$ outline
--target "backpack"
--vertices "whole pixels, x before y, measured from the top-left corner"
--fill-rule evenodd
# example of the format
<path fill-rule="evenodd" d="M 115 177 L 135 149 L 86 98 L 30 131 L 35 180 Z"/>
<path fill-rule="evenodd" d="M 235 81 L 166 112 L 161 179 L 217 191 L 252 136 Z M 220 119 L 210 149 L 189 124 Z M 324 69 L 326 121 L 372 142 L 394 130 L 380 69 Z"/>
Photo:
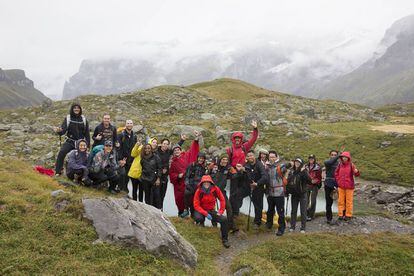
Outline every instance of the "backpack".
<path fill-rule="evenodd" d="M 71 119 L 71 117 L 69 113 L 66 118 L 66 127 L 68 128 L 71 122 L 73 122 Z M 83 122 L 83 124 L 86 128 L 86 117 L 83 115 L 81 115 L 82 120 Z"/>
<path fill-rule="evenodd" d="M 289 180 L 286 185 L 286 192 L 289 194 L 293 194 L 298 195 L 303 193 L 304 192 L 303 187 L 301 181 L 301 174 L 300 172 L 296 174 L 293 174 L 292 172 L 292 176 Z"/>
<path fill-rule="evenodd" d="M 90 167 L 92 165 L 93 161 L 94 158 L 96 154 L 104 149 L 104 145 L 100 145 L 93 147 L 93 148 L 88 157 L 88 160 L 87 167 Z"/>
<path fill-rule="evenodd" d="M 286 186 L 288 181 L 286 177 L 284 176 L 282 172 L 281 167 L 279 164 L 277 167 L 277 174 L 282 178 L 282 182 L 284 186 Z"/>

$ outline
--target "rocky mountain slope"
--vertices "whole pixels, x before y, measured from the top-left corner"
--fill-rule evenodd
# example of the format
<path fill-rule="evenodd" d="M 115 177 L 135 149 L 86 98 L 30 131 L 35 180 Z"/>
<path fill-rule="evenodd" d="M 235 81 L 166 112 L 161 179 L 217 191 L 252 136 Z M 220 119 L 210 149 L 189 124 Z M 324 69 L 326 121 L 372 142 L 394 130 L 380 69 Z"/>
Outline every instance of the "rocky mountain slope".
<path fill-rule="evenodd" d="M 0 67 L 0 109 L 22 107 L 39 105 L 46 101 L 50 100 L 38 90 L 34 86 L 33 81 L 27 78 L 24 71 L 16 69 L 12 70 L 2 70 Z"/>
<path fill-rule="evenodd" d="M 406 103 L 414 100 L 414 15 L 410 15 L 395 22 L 387 31 L 380 45 L 377 53 L 368 61 L 353 71 L 332 81 L 319 91 L 311 96 L 322 98 L 329 98 L 373 106 L 377 106 L 394 103 Z"/>

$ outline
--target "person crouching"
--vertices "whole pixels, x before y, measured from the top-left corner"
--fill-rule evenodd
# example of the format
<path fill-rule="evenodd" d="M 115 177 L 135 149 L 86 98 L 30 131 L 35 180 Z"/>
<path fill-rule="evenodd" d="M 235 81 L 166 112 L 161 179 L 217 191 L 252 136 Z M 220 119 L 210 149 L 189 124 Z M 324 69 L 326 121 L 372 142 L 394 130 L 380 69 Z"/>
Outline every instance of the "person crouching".
<path fill-rule="evenodd" d="M 204 224 L 205 218 L 213 222 L 220 223 L 222 242 L 224 247 L 229 248 L 230 246 L 228 242 L 228 224 L 227 217 L 223 215 L 225 208 L 225 199 L 221 191 L 214 183 L 210 175 L 204 175 L 201 180 L 195 193 L 194 198 L 194 220 L 199 224 Z M 215 209 L 216 199 L 219 199 L 220 207 L 218 213 Z"/>

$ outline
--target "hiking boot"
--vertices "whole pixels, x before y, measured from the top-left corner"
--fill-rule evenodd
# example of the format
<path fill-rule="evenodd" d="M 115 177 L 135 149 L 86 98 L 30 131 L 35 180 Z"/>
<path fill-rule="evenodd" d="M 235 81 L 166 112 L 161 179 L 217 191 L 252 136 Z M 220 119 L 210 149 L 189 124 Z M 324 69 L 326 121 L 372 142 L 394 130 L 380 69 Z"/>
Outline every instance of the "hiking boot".
<path fill-rule="evenodd" d="M 343 216 L 339 216 L 338 219 L 338 221 L 340 221 L 344 220 L 344 217 Z"/>
<path fill-rule="evenodd" d="M 279 229 L 276 234 L 276 236 L 282 236 L 284 233 L 284 231 L 280 229 Z"/>
<path fill-rule="evenodd" d="M 117 193 L 114 189 L 108 188 L 108 190 L 107 191 L 112 194 L 117 194 Z"/>
<path fill-rule="evenodd" d="M 273 225 L 272 225 L 268 223 L 266 223 L 266 228 L 270 230 L 271 228 L 272 230 Z"/>
<path fill-rule="evenodd" d="M 88 187 L 92 185 L 94 183 L 88 178 L 84 178 L 83 180 L 82 178 L 82 183 L 86 186 Z"/>
<path fill-rule="evenodd" d="M 180 216 L 181 218 L 185 218 L 185 217 L 189 216 L 189 211 L 188 210 L 184 210 L 181 214 Z"/>
<path fill-rule="evenodd" d="M 349 221 L 353 218 L 351 217 L 345 216 L 344 219 L 344 221 L 348 222 Z"/>
<path fill-rule="evenodd" d="M 313 220 L 312 219 L 311 217 L 307 217 L 307 219 L 306 219 L 308 222 Z"/>
<path fill-rule="evenodd" d="M 260 228 L 260 224 L 253 224 L 253 228 L 254 230 L 258 230 Z"/>
<path fill-rule="evenodd" d="M 222 240 L 222 243 L 225 248 L 229 248 L 230 246 L 230 245 L 228 241 L 229 240 Z"/>

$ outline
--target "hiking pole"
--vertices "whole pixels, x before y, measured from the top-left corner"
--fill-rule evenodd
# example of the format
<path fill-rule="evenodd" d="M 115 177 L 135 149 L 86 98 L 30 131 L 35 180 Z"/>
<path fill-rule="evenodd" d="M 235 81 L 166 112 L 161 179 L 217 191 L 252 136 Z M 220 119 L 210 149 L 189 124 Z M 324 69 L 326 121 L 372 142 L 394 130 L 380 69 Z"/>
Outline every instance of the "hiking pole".
<path fill-rule="evenodd" d="M 248 214 L 247 227 L 247 231 L 249 231 L 250 223 L 251 206 L 252 204 L 252 190 L 250 190 L 250 194 L 249 195 L 250 199 L 249 208 Z"/>

